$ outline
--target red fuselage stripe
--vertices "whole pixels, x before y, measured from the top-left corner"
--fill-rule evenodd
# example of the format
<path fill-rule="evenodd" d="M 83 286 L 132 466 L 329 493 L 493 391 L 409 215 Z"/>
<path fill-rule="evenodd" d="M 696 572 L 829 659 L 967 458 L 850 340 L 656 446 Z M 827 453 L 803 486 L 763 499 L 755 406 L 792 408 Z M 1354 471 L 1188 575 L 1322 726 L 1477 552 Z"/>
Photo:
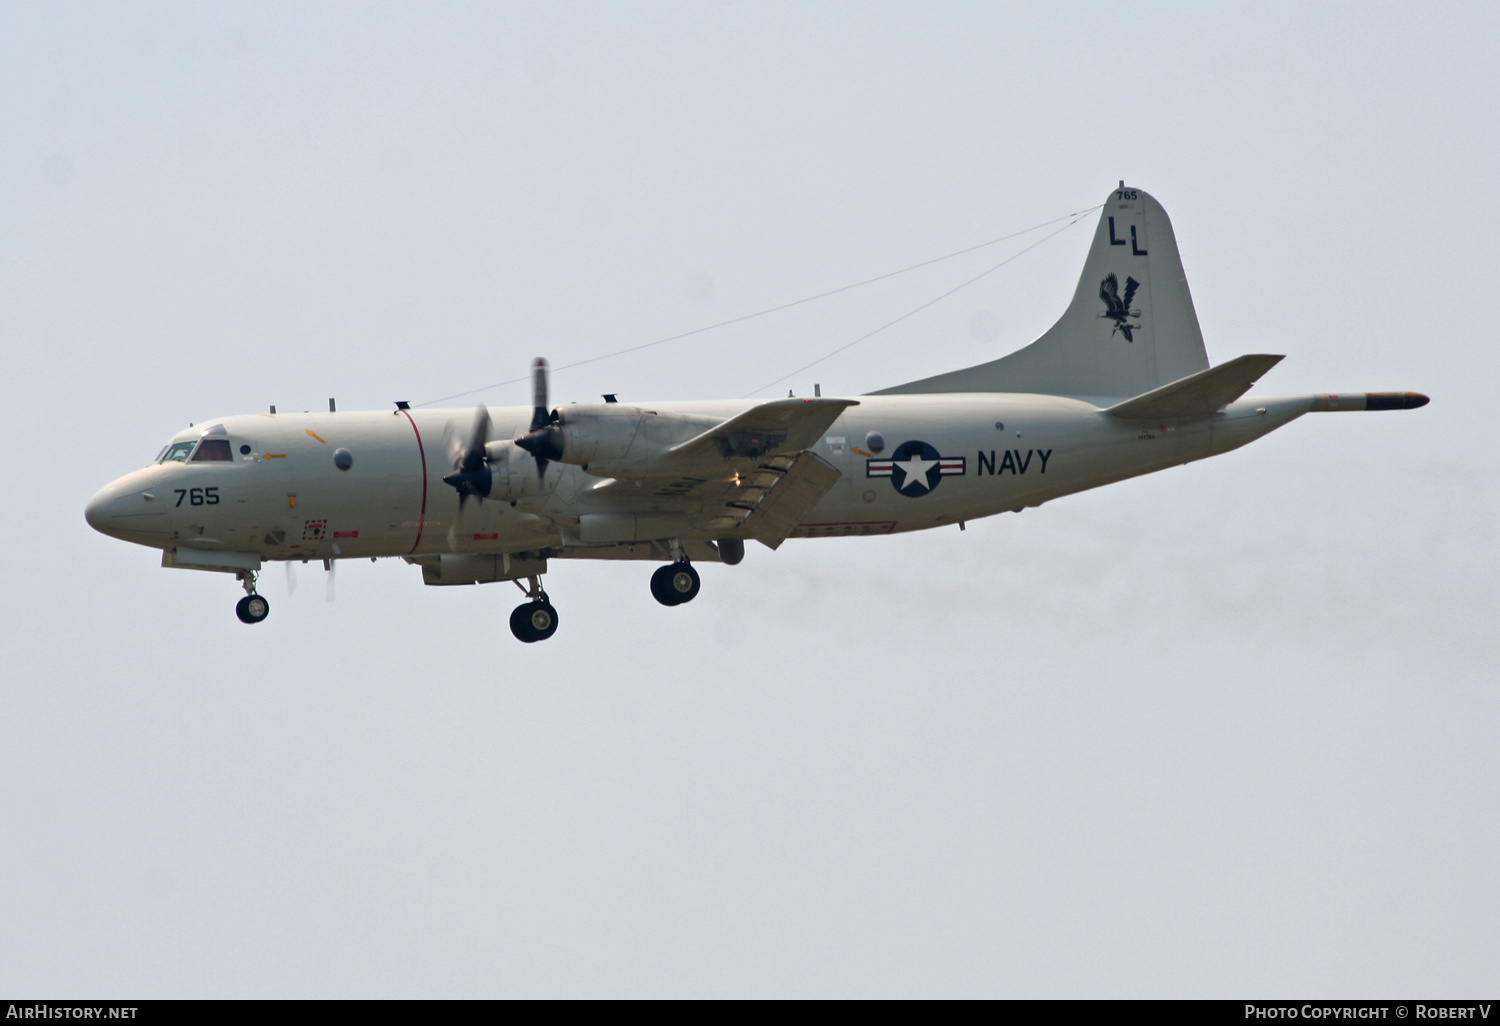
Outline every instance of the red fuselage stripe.
<path fill-rule="evenodd" d="M 428 487 L 427 480 L 427 467 L 425 459 L 425 451 L 420 434 L 409 411 L 402 410 L 412 427 L 418 444 L 422 470 L 422 496 L 417 535 L 409 554 L 415 552 L 420 543 L 425 524 L 425 511 Z"/>

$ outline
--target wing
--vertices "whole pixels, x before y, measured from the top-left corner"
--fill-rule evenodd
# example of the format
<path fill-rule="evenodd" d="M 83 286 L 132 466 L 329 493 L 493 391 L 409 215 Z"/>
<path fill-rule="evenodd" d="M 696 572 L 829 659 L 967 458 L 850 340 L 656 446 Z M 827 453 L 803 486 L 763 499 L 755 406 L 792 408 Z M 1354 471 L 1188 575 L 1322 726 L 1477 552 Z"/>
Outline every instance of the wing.
<path fill-rule="evenodd" d="M 812 446 L 823 433 L 847 408 L 858 404 L 858 400 L 814 398 L 775 400 L 760 404 L 666 451 L 662 464 L 668 468 L 723 467 L 725 463 L 754 463 L 778 455 L 793 456 Z"/>
<path fill-rule="evenodd" d="M 641 511 L 642 481 L 612 479 L 599 482 L 588 490 L 595 496 L 592 506 L 606 517 L 621 518 L 612 527 L 605 525 L 611 536 L 596 535 L 585 551 L 599 558 L 661 558 L 658 539 L 677 537 L 702 544 L 711 539 L 754 539 L 776 549 L 840 478 L 840 471 L 810 451 L 770 456 L 758 461 L 740 463 L 740 469 L 656 480 L 644 493 L 650 504 L 650 513 Z M 629 546 L 629 555 L 616 553 L 604 546 L 613 541 Z"/>
<path fill-rule="evenodd" d="M 1132 277 L 1127 277 L 1124 294 L 1121 303 L 1121 307 L 1122 311 L 1128 311 L 1138 288 L 1141 284 Z"/>
<path fill-rule="evenodd" d="M 718 470 L 698 493 L 704 501 L 699 514 L 700 522 L 716 537 L 753 538 L 775 550 L 840 477 L 840 471 L 808 450 L 849 406 L 858 405 L 856 400 L 815 398 L 774 400 L 755 407 L 669 450 L 669 458 L 688 467 L 714 466 Z"/>
<path fill-rule="evenodd" d="M 859 404 L 855 399 L 782 399 L 762 403 L 663 451 L 648 463 L 648 472 L 615 473 L 590 488 L 599 503 L 620 500 L 619 512 L 635 514 L 640 500 L 650 501 L 652 511 L 683 517 L 683 534 L 703 538 L 751 538 L 776 548 L 840 477 L 839 471 L 808 450 L 847 408 Z"/>

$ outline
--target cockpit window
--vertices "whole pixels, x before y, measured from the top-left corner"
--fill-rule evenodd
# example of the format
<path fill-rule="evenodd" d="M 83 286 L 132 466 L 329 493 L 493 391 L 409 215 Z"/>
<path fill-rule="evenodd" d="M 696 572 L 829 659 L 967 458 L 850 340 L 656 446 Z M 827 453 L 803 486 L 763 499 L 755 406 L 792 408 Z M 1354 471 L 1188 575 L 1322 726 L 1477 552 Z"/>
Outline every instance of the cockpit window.
<path fill-rule="evenodd" d="M 231 462 L 233 458 L 229 441 L 222 438 L 202 438 L 191 457 L 191 462 Z"/>
<path fill-rule="evenodd" d="M 165 450 L 159 459 L 160 462 L 181 461 L 186 461 L 196 443 L 192 441 L 173 443 Z"/>

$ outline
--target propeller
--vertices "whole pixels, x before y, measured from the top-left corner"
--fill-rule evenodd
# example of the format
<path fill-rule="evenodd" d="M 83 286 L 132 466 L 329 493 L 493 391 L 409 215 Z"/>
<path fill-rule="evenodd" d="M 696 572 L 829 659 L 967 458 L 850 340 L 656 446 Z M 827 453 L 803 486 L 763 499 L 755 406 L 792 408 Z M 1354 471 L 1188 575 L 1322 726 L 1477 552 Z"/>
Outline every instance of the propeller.
<path fill-rule="evenodd" d="M 548 366 L 545 359 L 537 358 L 533 365 L 533 380 L 534 410 L 529 432 L 514 442 L 519 446 L 532 453 L 536 461 L 539 478 L 544 476 L 548 461 L 561 459 L 563 448 L 560 410 L 548 411 Z"/>
<path fill-rule="evenodd" d="M 468 498 L 472 496 L 482 502 L 491 490 L 492 479 L 486 447 L 490 426 L 490 419 L 486 406 L 480 405 L 476 410 L 471 441 L 466 448 L 456 443 L 452 448 L 455 471 L 443 477 L 444 482 L 455 488 L 459 495 L 461 515 Z"/>

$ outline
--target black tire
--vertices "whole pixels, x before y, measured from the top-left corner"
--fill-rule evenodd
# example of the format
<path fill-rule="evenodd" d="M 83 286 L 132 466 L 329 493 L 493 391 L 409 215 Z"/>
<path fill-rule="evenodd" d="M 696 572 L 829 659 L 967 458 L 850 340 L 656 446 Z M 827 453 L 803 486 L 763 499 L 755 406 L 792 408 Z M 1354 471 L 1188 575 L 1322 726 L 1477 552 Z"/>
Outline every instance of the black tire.
<path fill-rule="evenodd" d="M 526 643 L 530 643 L 537 640 L 533 633 L 530 621 L 530 614 L 532 603 L 528 602 L 515 608 L 510 617 L 510 627 L 514 636 L 519 640 Z"/>
<path fill-rule="evenodd" d="M 262 621 L 269 615 L 269 602 L 257 594 L 250 594 L 242 598 L 236 605 L 236 614 L 241 621 L 247 624 L 254 624 Z"/>
<path fill-rule="evenodd" d="M 701 580 L 697 572 L 689 563 L 679 562 L 658 568 L 653 574 L 651 580 L 651 590 L 654 597 L 663 605 L 674 606 L 690 601 L 698 594 L 701 586 Z"/>
<path fill-rule="evenodd" d="M 650 580 L 650 589 L 653 596 L 658 602 L 665 606 L 674 606 L 678 604 L 678 600 L 670 585 L 670 577 L 673 567 L 669 565 L 660 567 L 654 572 Z"/>
<path fill-rule="evenodd" d="M 515 637 L 522 642 L 532 643 L 550 638 L 557 630 L 558 618 L 555 608 L 545 601 L 531 601 L 516 607 L 510 617 L 510 627 Z"/>

